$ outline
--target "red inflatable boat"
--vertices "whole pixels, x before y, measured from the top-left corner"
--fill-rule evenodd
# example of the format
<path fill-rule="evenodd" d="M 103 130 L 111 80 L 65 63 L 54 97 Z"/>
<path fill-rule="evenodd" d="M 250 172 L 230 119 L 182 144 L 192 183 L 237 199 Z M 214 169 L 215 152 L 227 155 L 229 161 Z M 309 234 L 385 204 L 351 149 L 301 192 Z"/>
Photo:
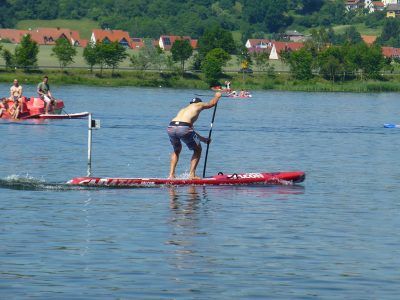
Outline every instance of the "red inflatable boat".
<path fill-rule="evenodd" d="M 189 179 L 176 179 L 154 178 L 110 178 L 88 177 L 80 177 L 74 178 L 67 183 L 72 185 L 103 187 L 123 187 L 127 188 L 131 187 L 171 185 L 175 186 L 190 185 L 211 185 L 215 186 L 220 185 L 277 185 L 299 183 L 305 180 L 305 173 L 300 171 L 295 171 L 293 172 L 259 173 L 230 174 L 228 175 L 221 173 L 212 177 L 191 180 Z"/>
<path fill-rule="evenodd" d="M 39 98 L 31 97 L 32 98 L 21 97 L 22 105 L 22 109 L 19 115 L 19 119 L 31 119 L 35 118 L 46 119 L 60 119 L 79 118 L 83 118 L 88 116 L 89 112 L 84 112 L 72 114 L 61 114 L 64 107 L 64 102 L 61 100 L 55 100 L 55 104 L 50 108 L 51 114 L 45 114 L 45 110 L 44 101 Z M 6 119 L 13 119 L 11 115 L 13 109 L 14 103 L 12 100 L 8 100 L 6 106 L 9 108 L 2 113 L 1 118 Z"/>

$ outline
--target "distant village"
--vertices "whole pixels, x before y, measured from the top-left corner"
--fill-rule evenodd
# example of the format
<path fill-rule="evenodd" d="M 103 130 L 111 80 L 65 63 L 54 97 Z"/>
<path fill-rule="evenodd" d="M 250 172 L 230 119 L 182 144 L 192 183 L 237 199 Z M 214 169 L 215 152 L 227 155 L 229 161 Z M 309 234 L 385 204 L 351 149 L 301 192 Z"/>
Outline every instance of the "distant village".
<path fill-rule="evenodd" d="M 362 0 L 346 0 L 345 5 L 347 10 L 366 9 L 370 13 L 372 13 L 376 11 L 382 11 L 386 10 L 386 13 L 387 17 L 398 17 L 400 13 L 400 4 L 398 4 L 398 0 L 384 0 L 380 1 Z"/>
<path fill-rule="evenodd" d="M 19 44 L 23 36 L 29 34 L 32 40 L 41 45 L 54 45 L 57 39 L 64 38 L 70 42 L 72 46 L 81 47 L 86 47 L 90 43 L 96 43 L 100 42 L 104 43 L 117 42 L 122 45 L 133 50 L 139 50 L 145 46 L 145 38 L 131 37 L 128 32 L 122 30 L 100 29 L 93 29 L 90 40 L 81 38 L 78 31 L 65 28 L 37 28 L 28 30 L 8 29 L 0 29 L 0 42 L 6 43 Z M 245 44 L 250 54 L 266 52 L 269 56 L 269 60 L 279 60 L 281 51 L 294 51 L 302 48 L 304 44 L 310 37 L 295 30 L 293 31 L 286 31 L 282 36 L 283 41 L 279 41 L 268 39 L 248 39 Z M 377 11 L 386 11 L 386 18 L 396 18 L 400 16 L 400 5 L 397 0 L 384 0 L 380 1 L 362 0 L 346 0 L 345 4 L 348 11 L 359 9 L 366 9 L 371 13 Z M 188 36 L 162 35 L 158 39 L 150 41 L 152 45 L 160 48 L 165 51 L 169 51 L 176 40 L 188 40 L 193 49 L 196 49 L 199 41 Z M 385 58 L 400 58 L 400 48 L 388 47 L 382 47 L 382 52 Z M 373 44 L 378 36 L 366 35 L 361 35 L 364 42 L 369 45 Z"/>

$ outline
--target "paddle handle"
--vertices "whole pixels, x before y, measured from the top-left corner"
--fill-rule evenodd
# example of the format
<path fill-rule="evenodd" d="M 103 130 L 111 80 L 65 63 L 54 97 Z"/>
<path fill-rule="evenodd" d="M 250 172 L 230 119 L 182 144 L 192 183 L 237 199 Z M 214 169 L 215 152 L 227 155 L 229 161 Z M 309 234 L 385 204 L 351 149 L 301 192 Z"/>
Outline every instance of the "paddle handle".
<path fill-rule="evenodd" d="M 209 132 L 207 145 L 205 157 L 203 172 L 203 178 L 205 178 L 206 172 L 207 163 L 208 157 L 209 148 L 210 144 L 210 140 L 212 135 L 213 125 L 215 118 L 217 107 L 218 103 L 217 102 L 214 108 L 212 119 L 210 126 L 210 130 Z"/>

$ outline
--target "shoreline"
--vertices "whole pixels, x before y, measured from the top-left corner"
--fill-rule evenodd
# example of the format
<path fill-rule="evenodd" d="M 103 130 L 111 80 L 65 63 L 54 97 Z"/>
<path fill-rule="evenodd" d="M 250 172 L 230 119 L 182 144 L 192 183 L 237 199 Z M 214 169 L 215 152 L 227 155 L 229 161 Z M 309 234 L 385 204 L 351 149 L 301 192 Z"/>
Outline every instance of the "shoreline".
<path fill-rule="evenodd" d="M 25 73 L 21 71 L 0 71 L 0 83 L 12 83 L 13 79 L 17 78 L 21 84 L 36 84 L 41 81 L 44 75 L 49 75 L 52 84 L 57 85 L 75 85 L 90 86 L 113 87 L 148 87 L 189 89 L 210 90 L 209 86 L 202 80 L 202 74 L 192 73 L 186 73 L 183 77 L 179 74 L 170 72 L 117 70 L 112 77 L 110 69 L 104 69 L 102 78 L 97 70 L 91 73 L 87 70 L 77 69 L 69 69 L 63 73 L 61 70 L 50 69 Z M 269 90 L 278 91 L 305 92 L 340 92 L 363 93 L 400 92 L 400 76 L 392 76 L 388 79 L 380 81 L 374 80 L 365 81 L 355 80 L 343 82 L 337 82 L 333 83 L 318 77 L 306 82 L 292 80 L 289 74 L 276 74 L 276 78 L 270 78 L 265 74 L 247 74 L 243 80 L 242 74 L 234 73 L 228 73 L 221 81 L 228 79 L 233 83 L 233 87 L 237 90 L 244 89 L 252 91 L 265 91 Z"/>

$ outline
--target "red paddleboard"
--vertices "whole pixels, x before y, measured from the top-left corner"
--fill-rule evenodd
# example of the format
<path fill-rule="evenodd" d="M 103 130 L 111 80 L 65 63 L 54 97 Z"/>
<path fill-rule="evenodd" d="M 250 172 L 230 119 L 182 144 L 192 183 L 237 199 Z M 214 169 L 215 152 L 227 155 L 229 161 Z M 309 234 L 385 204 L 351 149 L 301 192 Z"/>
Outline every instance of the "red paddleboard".
<path fill-rule="evenodd" d="M 297 183 L 304 181 L 305 177 L 305 173 L 300 171 L 296 171 L 292 172 L 259 173 L 230 174 L 228 175 L 220 173 L 216 176 L 199 179 L 176 179 L 154 178 L 110 178 L 88 177 L 80 177 L 74 178 L 67 183 L 73 185 L 86 186 L 111 187 L 127 187 L 150 186 L 175 185 L 177 186 L 186 185 L 211 185 L 215 186 L 220 185 L 271 185 Z"/>

